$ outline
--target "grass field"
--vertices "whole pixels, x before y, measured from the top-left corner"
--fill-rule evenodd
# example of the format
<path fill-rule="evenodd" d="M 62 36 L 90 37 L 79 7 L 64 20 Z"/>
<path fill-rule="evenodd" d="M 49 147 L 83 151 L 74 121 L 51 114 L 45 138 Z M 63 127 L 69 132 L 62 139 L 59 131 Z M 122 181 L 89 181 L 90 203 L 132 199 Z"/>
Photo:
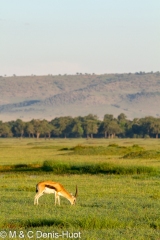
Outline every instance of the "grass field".
<path fill-rule="evenodd" d="M 151 239 L 156 240 L 160 239 L 160 158 L 159 154 L 160 150 L 160 141 L 155 139 L 92 139 L 88 140 L 84 139 L 55 139 L 47 140 L 41 139 L 37 140 L 33 139 L 0 139 L 0 185 L 1 189 L 0 200 L 0 238 L 11 239 L 63 239 L 106 240 L 129 239 L 142 240 Z M 40 197 L 38 206 L 34 206 L 33 203 L 35 192 L 35 186 L 38 182 L 44 180 L 51 180 L 60 182 L 68 191 L 74 194 L 76 183 L 78 186 L 78 193 L 77 204 L 73 206 L 65 199 L 61 197 L 61 206 L 54 206 L 54 194 Z"/>

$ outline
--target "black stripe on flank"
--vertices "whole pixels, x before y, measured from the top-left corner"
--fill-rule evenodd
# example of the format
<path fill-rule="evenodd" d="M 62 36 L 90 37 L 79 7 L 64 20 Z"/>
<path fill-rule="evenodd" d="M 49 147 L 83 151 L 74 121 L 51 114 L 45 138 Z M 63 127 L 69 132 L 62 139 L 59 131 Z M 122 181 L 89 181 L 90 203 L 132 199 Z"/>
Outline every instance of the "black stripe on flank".
<path fill-rule="evenodd" d="M 54 186 L 48 185 L 46 184 L 45 187 L 52 189 L 54 189 L 56 192 L 57 190 Z"/>

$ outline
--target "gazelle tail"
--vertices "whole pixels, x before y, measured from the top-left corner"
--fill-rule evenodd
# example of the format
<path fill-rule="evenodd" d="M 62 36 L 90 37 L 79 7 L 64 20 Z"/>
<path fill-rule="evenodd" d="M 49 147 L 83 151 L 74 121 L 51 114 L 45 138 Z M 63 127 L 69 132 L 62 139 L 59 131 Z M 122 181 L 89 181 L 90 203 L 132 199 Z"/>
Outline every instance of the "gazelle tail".
<path fill-rule="evenodd" d="M 38 183 L 36 186 L 36 194 L 38 191 Z"/>

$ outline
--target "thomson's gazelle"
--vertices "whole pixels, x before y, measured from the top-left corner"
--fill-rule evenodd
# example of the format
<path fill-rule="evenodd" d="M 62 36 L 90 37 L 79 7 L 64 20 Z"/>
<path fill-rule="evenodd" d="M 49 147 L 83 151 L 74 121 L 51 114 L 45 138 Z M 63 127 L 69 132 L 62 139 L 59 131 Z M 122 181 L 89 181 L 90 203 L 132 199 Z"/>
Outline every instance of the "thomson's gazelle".
<path fill-rule="evenodd" d="M 34 205 L 38 205 L 38 201 L 39 197 L 41 197 L 44 193 L 48 194 L 55 193 L 55 206 L 58 200 L 58 204 L 60 205 L 60 196 L 62 196 L 69 200 L 72 206 L 73 205 L 75 204 L 78 191 L 77 186 L 76 187 L 76 191 L 75 196 L 74 196 L 67 192 L 61 184 L 57 182 L 48 181 L 44 181 L 39 183 L 36 185 L 36 194 L 34 200 Z"/>

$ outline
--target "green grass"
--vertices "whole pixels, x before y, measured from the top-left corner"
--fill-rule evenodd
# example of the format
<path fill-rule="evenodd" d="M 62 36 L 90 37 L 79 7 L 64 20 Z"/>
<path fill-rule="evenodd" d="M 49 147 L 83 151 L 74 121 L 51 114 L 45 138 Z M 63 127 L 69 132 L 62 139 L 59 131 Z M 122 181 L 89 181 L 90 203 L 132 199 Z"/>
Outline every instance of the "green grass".
<path fill-rule="evenodd" d="M 114 144 L 110 144 L 107 146 L 96 146 L 78 145 L 77 146 L 70 148 L 62 148 L 61 151 L 65 151 L 67 150 L 72 151 L 68 154 L 73 155 L 106 155 L 110 156 L 111 155 L 123 155 L 132 151 L 134 152 L 137 151 L 143 151 L 144 149 L 144 148 L 134 144 L 134 145 L 128 147 L 124 146 L 119 146 L 118 144 L 112 143 Z"/>
<path fill-rule="evenodd" d="M 72 164 L 60 163 L 52 161 L 46 161 L 43 163 L 42 170 L 45 171 L 49 171 L 54 173 L 55 174 L 117 174 L 121 175 L 140 174 L 158 174 L 158 169 L 150 166 L 126 165 L 128 166 L 110 163 L 99 163 L 89 164 L 85 163 L 81 164 Z"/>
<path fill-rule="evenodd" d="M 52 173 L 43 175 L 33 175 L 19 174 L 12 176 L 5 174 L 1 179 L 1 205 L 0 228 L 6 231 L 12 230 L 31 231 L 35 232 L 39 230 L 46 232 L 55 231 L 59 232 L 64 231 L 76 232 L 80 231 L 84 239 L 105 239 L 106 234 L 109 239 L 130 239 L 134 231 L 136 239 L 156 239 L 159 233 L 160 227 L 159 214 L 160 200 L 159 179 L 150 177 L 138 178 L 131 176 L 97 175 L 88 175 L 87 178 L 83 175 L 61 176 L 56 176 L 56 180 L 60 182 L 70 191 L 75 192 L 75 184 L 78 184 L 79 195 L 76 206 L 70 206 L 66 199 L 61 198 L 61 206 L 54 207 L 54 195 L 45 195 L 40 198 L 38 207 L 33 205 L 33 200 L 35 193 L 35 186 L 37 182 L 46 179 L 51 179 L 55 180 L 55 176 Z"/>
<path fill-rule="evenodd" d="M 147 151 L 142 151 L 132 152 L 132 151 L 123 156 L 123 158 L 134 159 L 134 158 L 149 159 L 160 159 L 160 151 L 150 150 L 145 150 Z"/>
<path fill-rule="evenodd" d="M 86 140 L 82 139 L 76 140 L 67 140 L 62 139 L 46 141 L 42 140 L 12 140 L 0 139 L 0 207 L 1 211 L 0 218 L 0 231 L 23 231 L 26 235 L 28 231 L 33 231 L 34 235 L 32 239 L 36 239 L 36 231 L 43 231 L 44 233 L 68 231 L 72 233 L 80 232 L 82 240 L 101 240 L 134 239 L 139 240 L 160 239 L 160 176 L 159 172 L 160 168 L 160 158 L 153 158 L 153 153 L 158 152 L 160 148 L 159 140 L 132 140 L 128 139 L 104 140 L 100 139 Z M 65 199 L 61 197 L 61 206 L 54 206 L 54 194 L 45 195 L 40 198 L 38 207 L 33 205 L 36 183 L 44 180 L 51 180 L 60 182 L 69 192 L 75 193 L 76 184 L 78 187 L 78 193 L 77 204 L 73 206 Z M 115 155 L 115 149 L 136 153 L 140 152 L 152 151 L 152 157 L 123 158 L 124 152 Z M 73 149 L 80 145 L 89 148 L 96 148 L 96 154 L 75 154 Z M 98 149 L 113 149 L 109 155 L 97 154 Z"/>

